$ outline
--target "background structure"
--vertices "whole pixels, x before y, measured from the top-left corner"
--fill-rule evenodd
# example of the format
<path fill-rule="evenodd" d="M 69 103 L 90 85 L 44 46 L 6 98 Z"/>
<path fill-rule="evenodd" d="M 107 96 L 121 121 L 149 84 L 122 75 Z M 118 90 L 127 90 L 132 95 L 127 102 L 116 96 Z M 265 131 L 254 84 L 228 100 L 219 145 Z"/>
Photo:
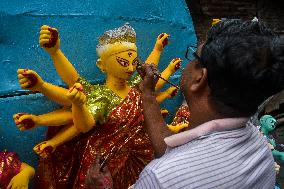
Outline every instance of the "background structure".
<path fill-rule="evenodd" d="M 214 0 L 185 0 L 188 6 L 193 20 L 198 40 L 205 40 L 205 36 L 208 29 L 210 28 L 212 19 L 215 18 L 236 18 L 251 19 L 256 16 L 261 20 L 266 22 L 267 25 L 280 35 L 284 37 L 284 5 L 283 1 L 279 0 L 238 0 L 240 1 L 232 0 L 220 0 L 222 1 Z"/>

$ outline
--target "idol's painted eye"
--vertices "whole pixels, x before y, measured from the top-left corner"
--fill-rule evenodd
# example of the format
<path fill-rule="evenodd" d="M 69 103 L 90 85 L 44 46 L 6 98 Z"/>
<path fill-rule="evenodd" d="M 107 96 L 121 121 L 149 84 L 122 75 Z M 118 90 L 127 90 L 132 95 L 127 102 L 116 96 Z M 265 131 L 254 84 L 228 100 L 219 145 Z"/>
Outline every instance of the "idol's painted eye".
<path fill-rule="evenodd" d="M 120 57 L 116 57 L 117 62 L 122 66 L 125 67 L 129 66 L 129 61 L 125 59 Z"/>
<path fill-rule="evenodd" d="M 138 63 L 138 57 L 137 57 L 133 60 L 132 65 L 136 66 Z"/>

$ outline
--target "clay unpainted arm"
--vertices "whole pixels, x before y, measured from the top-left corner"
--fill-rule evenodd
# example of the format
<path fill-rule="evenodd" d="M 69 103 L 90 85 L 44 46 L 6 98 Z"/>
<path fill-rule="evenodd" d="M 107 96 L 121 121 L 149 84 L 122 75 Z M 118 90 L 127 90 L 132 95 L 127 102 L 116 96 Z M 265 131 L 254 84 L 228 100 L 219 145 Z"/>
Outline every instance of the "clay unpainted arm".
<path fill-rule="evenodd" d="M 67 125 L 57 133 L 54 137 L 47 141 L 42 142 L 36 145 L 33 149 L 35 152 L 43 158 L 45 158 L 49 155 L 60 145 L 64 143 L 69 141 L 80 134 L 80 133 L 74 125 Z"/>
<path fill-rule="evenodd" d="M 86 97 L 83 92 L 83 88 L 81 84 L 79 83 L 75 83 L 73 87 L 69 89 L 68 93 L 67 94 L 68 98 L 72 101 L 72 108 L 73 122 L 75 126 L 79 131 L 84 133 L 87 132 L 92 129 L 95 125 L 95 120 L 92 114 L 90 113 L 86 104 Z"/>
<path fill-rule="evenodd" d="M 18 75 L 18 79 L 21 87 L 24 89 L 41 92 L 42 93 L 49 98 L 54 101 L 64 106 L 70 106 L 72 102 L 68 99 L 66 95 L 67 89 L 53 85 L 44 81 L 43 80 L 35 71 L 28 69 L 18 69 L 17 71 Z"/>
<path fill-rule="evenodd" d="M 67 106 L 71 106 L 71 101 L 67 98 L 66 94 L 68 90 L 64 88 L 57 86 L 54 85 L 46 82 L 44 82 L 39 92 L 40 92 L 53 101 L 54 101 L 60 104 L 60 105 Z"/>
<path fill-rule="evenodd" d="M 66 57 L 60 49 L 58 49 L 55 53 L 51 54 L 50 54 L 53 61 L 56 69 L 59 75 L 64 82 L 68 84 L 69 87 L 73 86 L 78 79 L 79 77 L 79 75 L 75 68 Z"/>
<path fill-rule="evenodd" d="M 171 75 L 181 67 L 181 62 L 183 61 L 179 58 L 176 58 L 172 60 L 164 71 L 161 73 L 161 77 L 167 80 L 169 79 Z M 156 85 L 155 90 L 157 91 L 161 89 L 166 83 L 167 82 L 161 79 L 159 79 Z"/>
<path fill-rule="evenodd" d="M 8 186 L 7 185 L 7 189 L 17 189 L 19 188 L 28 189 L 29 180 L 34 177 L 35 172 L 34 168 L 25 163 L 22 163 L 21 165 L 20 172 L 12 178 Z"/>
<path fill-rule="evenodd" d="M 158 65 L 160 58 L 162 52 L 165 46 L 167 45 L 168 41 L 169 35 L 165 33 L 163 33 L 159 35 L 156 41 L 156 43 L 153 49 L 148 57 L 145 62 L 145 63 L 149 64 L 153 64 Z"/>
<path fill-rule="evenodd" d="M 68 141 L 69 141 L 80 134 L 80 130 L 79 132 L 76 127 L 73 125 L 68 125 L 66 126 L 62 129 L 61 129 L 59 133 L 56 134 L 53 138 L 49 140 L 54 146 L 55 147 L 56 147 Z"/>
<path fill-rule="evenodd" d="M 35 169 L 29 165 L 23 162 L 21 165 L 20 172 L 23 174 L 28 175 L 26 176 L 30 179 L 34 177 L 35 173 Z"/>
<path fill-rule="evenodd" d="M 49 113 L 40 115 L 36 115 L 24 113 L 18 113 L 14 115 L 13 116 L 14 121 L 19 130 L 23 131 L 35 128 L 39 126 L 60 126 L 69 124 L 73 123 L 73 119 L 71 111 L 65 109 L 61 109 Z"/>
<path fill-rule="evenodd" d="M 85 104 L 83 105 L 79 105 L 73 104 L 72 107 L 72 112 L 73 116 L 74 124 L 79 131 L 85 133 L 92 129 L 95 125 L 95 120 L 93 116 L 89 111 Z"/>
<path fill-rule="evenodd" d="M 56 110 L 52 112 L 50 112 L 46 114 L 39 115 L 37 116 L 37 120 L 36 125 L 51 126 L 59 126 L 71 124 L 73 121 L 72 113 L 70 109 L 70 111 L 65 109 L 59 109 L 61 110 Z"/>
<path fill-rule="evenodd" d="M 59 75 L 63 81 L 67 83 L 69 87 L 70 87 L 75 84 L 79 76 L 75 68 L 66 57 L 60 49 L 60 38 L 57 29 L 46 25 L 43 25 L 40 32 L 39 41 L 40 46 L 44 48 L 50 55 L 54 63 L 56 69 Z"/>
<path fill-rule="evenodd" d="M 171 87 L 169 88 L 165 91 L 159 93 L 156 97 L 157 102 L 160 103 L 164 101 L 164 100 L 168 98 L 173 97 L 177 94 L 178 91 L 176 87 Z"/>

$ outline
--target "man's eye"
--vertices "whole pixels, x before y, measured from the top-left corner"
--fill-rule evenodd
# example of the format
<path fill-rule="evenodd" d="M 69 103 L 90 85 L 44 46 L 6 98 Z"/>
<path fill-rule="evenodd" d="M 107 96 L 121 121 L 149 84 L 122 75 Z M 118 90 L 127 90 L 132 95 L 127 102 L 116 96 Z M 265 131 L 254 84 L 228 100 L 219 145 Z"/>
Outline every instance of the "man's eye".
<path fill-rule="evenodd" d="M 137 57 L 133 60 L 132 65 L 137 65 L 138 63 L 138 58 Z"/>
<path fill-rule="evenodd" d="M 117 57 L 116 58 L 117 61 L 121 66 L 126 67 L 130 64 L 129 63 L 127 60 Z"/>

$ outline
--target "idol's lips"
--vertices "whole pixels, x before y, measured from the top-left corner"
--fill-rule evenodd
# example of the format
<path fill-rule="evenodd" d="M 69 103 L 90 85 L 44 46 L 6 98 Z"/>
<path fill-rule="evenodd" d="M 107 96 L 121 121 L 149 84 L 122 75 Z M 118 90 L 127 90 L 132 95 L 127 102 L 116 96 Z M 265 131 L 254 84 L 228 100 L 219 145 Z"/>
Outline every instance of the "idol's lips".
<path fill-rule="evenodd" d="M 132 75 L 134 73 L 132 72 L 126 72 L 127 74 Z"/>

